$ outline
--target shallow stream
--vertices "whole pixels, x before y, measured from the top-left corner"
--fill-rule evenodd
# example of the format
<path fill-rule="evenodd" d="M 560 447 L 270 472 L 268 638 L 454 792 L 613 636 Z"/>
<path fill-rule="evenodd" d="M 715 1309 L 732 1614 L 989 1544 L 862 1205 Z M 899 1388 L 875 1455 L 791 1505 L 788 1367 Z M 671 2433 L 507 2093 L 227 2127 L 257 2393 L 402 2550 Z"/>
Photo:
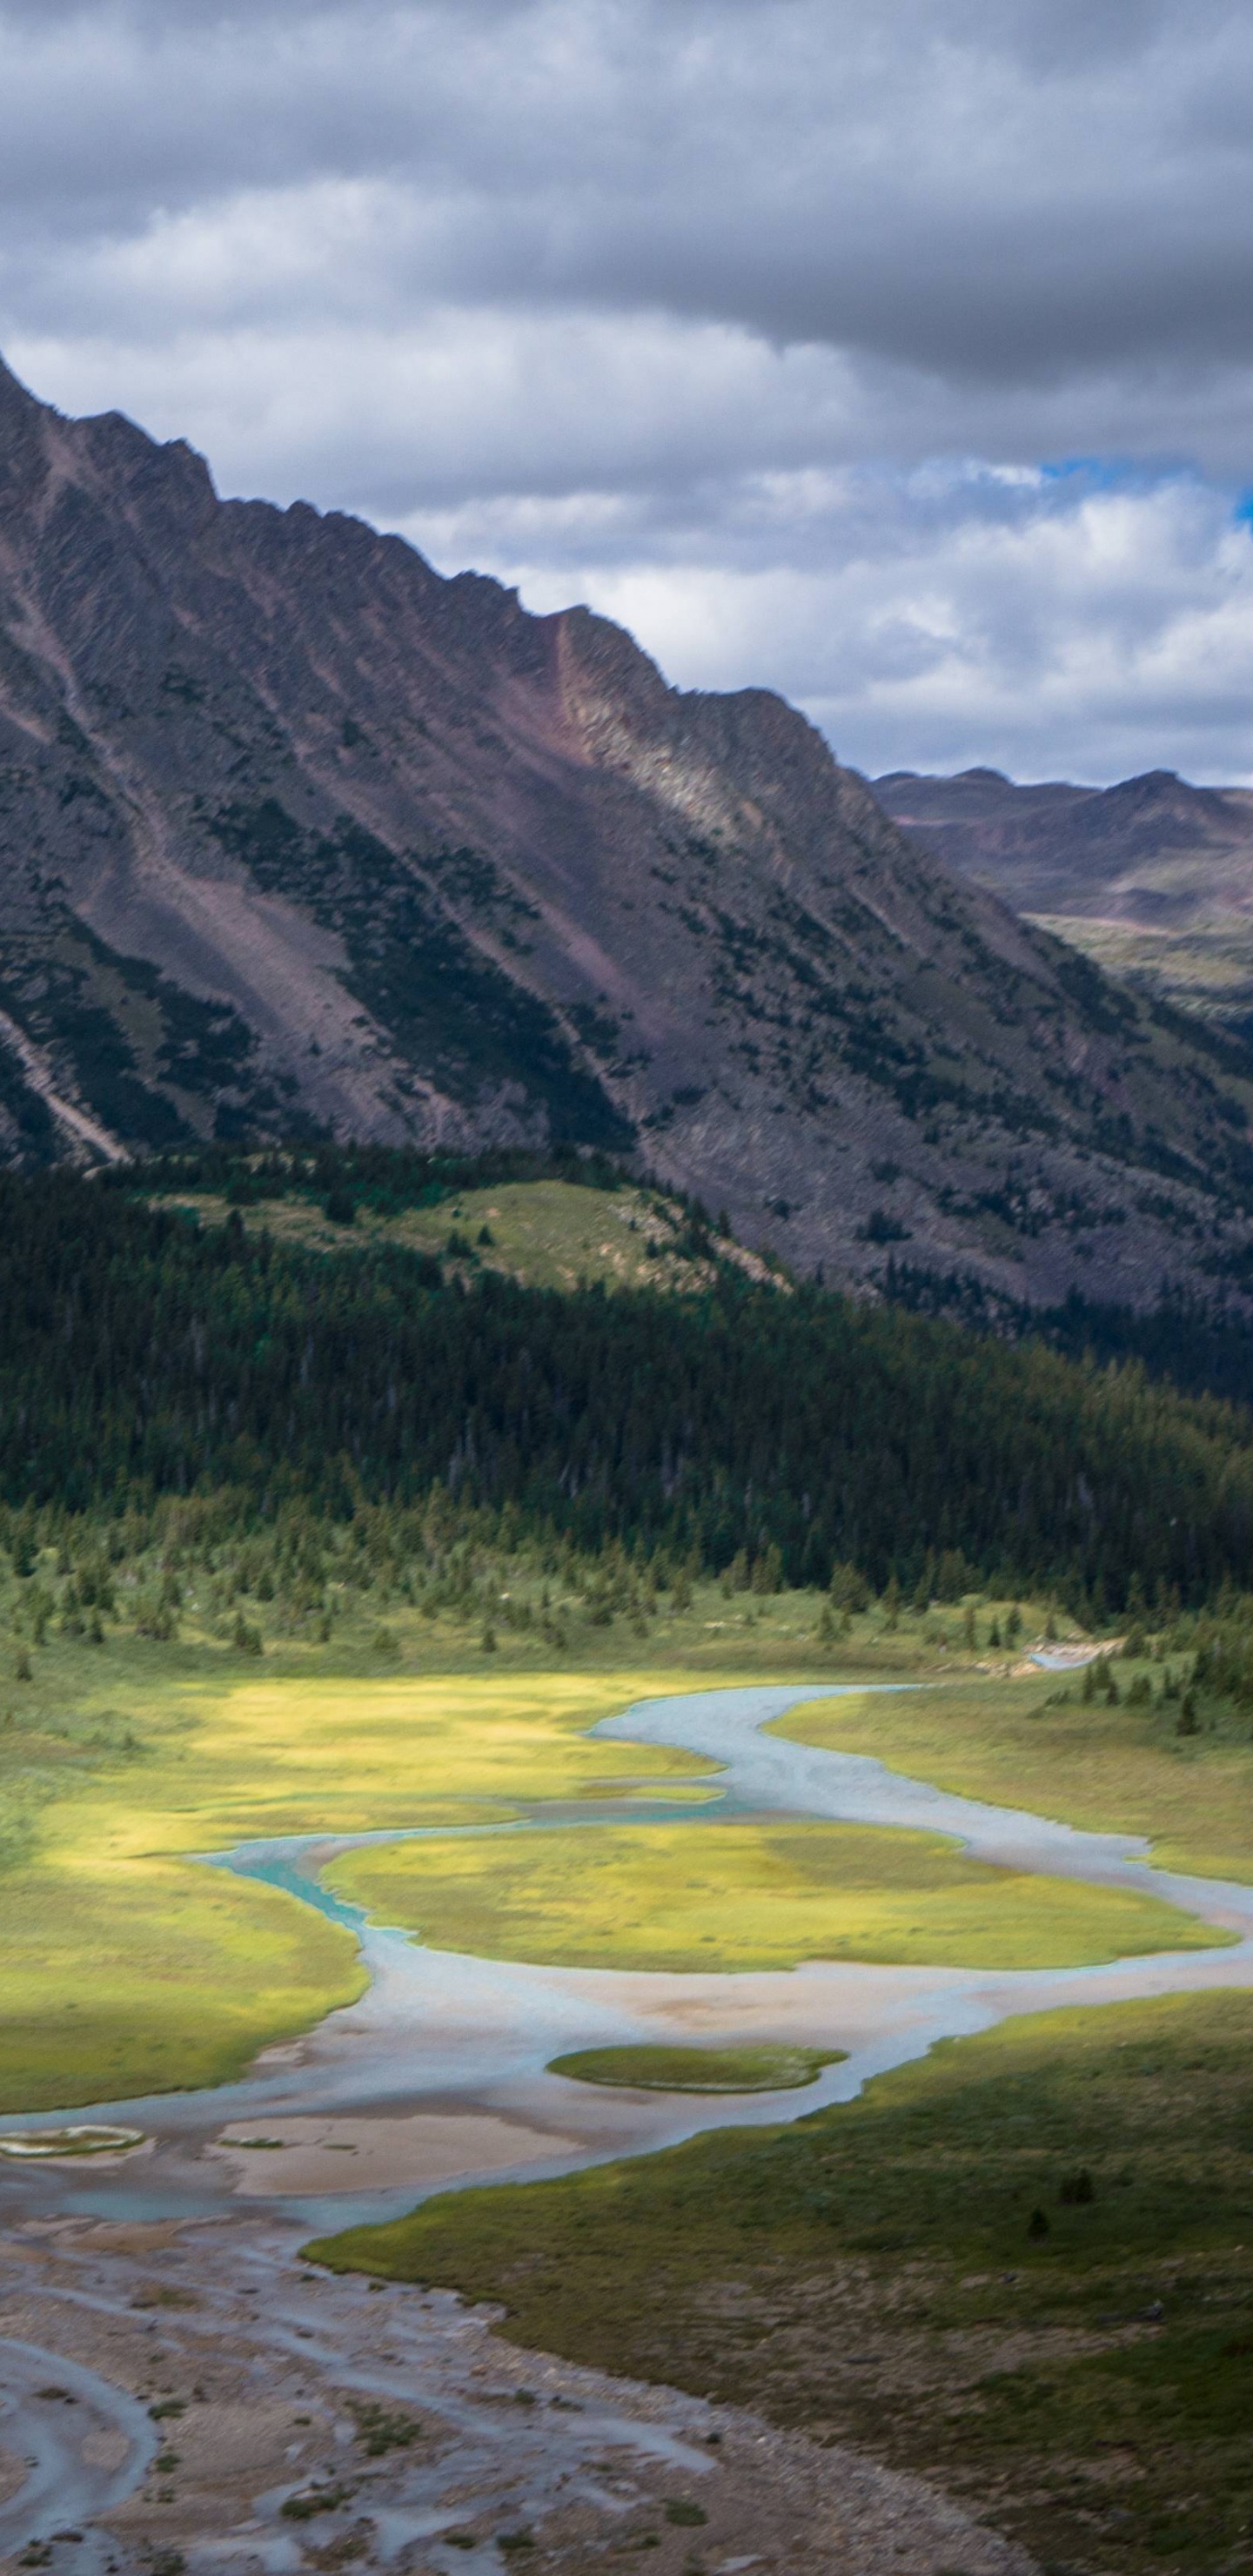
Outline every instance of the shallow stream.
<path fill-rule="evenodd" d="M 569 2171 L 596 2159 L 657 2148 L 711 2127 L 787 2120 L 856 2094 L 872 2075 L 1013 2014 L 1188 1990 L 1253 1986 L 1253 1887 L 1153 1870 L 1135 1837 L 1096 1834 L 950 1795 L 868 1759 L 795 1744 L 761 1730 L 803 1701 L 841 1695 L 841 1686 L 811 1684 L 702 1691 L 640 1703 L 592 1730 L 602 1738 L 675 1747 L 719 1761 L 721 1798 L 705 1807 L 654 1801 L 549 1810 L 517 1831 L 582 1816 L 588 1825 L 661 1814 L 698 1832 L 705 1818 L 770 1813 L 948 1833 L 983 1863 L 1143 1891 L 1236 1935 L 1231 1945 L 1070 1970 L 1002 1971 L 814 1963 L 789 1971 L 690 1975 L 548 1968 L 432 1951 L 402 1932 L 371 1925 L 321 1885 L 318 1871 L 351 1843 L 396 1837 L 301 1835 L 241 1845 L 207 1861 L 279 1887 L 353 1929 L 370 1975 L 368 1992 L 301 2041 L 263 2054 L 244 2081 L 207 2090 L 75 2107 L 3 2122 L 5 2130 L 39 2129 L 90 2116 L 143 2130 L 147 2144 L 122 2158 L 36 2166 L 0 2162 L 0 2221 L 35 2234 L 89 2219 L 126 2223 L 234 2218 L 322 2230 L 395 2214 L 437 2189 Z M 61 2519 L 85 2522 L 137 2485 L 153 2449 L 147 2417 L 105 2379 L 73 2374 L 39 2344 L 0 2338 L 0 2438 L 30 2461 L 29 2484 L 0 2511 L 0 2556 L 45 2527 L 50 2483 L 65 2499 Z M 781 2039 L 848 2052 L 807 2089 L 772 2095 L 688 2097 L 606 2091 L 545 2072 L 555 2054 L 621 2043 L 764 2043 Z M 67 2402 L 98 2426 L 95 2470 L 61 2438 Z M 66 2396 L 39 2394 L 40 2374 L 54 2369 Z"/>

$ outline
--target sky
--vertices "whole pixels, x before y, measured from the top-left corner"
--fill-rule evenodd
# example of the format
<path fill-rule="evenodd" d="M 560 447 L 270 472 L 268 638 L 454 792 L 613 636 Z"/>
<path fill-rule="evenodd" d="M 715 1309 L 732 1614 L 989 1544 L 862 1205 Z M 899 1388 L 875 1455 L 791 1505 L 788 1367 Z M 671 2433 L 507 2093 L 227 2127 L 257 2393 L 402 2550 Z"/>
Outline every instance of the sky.
<path fill-rule="evenodd" d="M 1253 12 L 1207 0 L 873 0 L 328 0 L 0 0 L 0 350 L 35 392 L 74 413 L 122 408 L 160 438 L 186 436 L 208 456 L 220 491 L 347 508 L 409 537 L 442 568 L 494 571 L 540 611 L 583 599 L 629 626 L 680 686 L 773 685 L 805 708 L 845 760 L 868 772 L 991 764 L 1018 776 L 1110 780 L 1155 766 L 1207 780 L 1253 781 Z"/>

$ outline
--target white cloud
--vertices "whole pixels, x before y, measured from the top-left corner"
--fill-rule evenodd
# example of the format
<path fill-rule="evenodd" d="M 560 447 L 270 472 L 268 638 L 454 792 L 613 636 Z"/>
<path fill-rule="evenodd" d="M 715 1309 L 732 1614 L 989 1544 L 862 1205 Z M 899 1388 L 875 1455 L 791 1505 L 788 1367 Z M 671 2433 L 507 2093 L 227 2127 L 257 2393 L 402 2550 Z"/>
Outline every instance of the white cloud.
<path fill-rule="evenodd" d="M 631 529 L 569 519 L 558 534 L 561 547 L 584 545 L 574 588 L 637 633 L 679 685 L 727 689 L 767 676 L 826 729 L 843 757 L 872 774 L 896 766 L 946 769 L 986 762 L 1023 777 L 1071 774 L 1099 782 L 1157 765 L 1234 783 L 1253 779 L 1253 538 L 1221 497 L 1193 479 L 1095 491 L 1082 479 L 952 476 L 932 472 L 915 478 L 845 476 L 789 517 L 787 548 L 780 548 L 769 493 L 758 561 L 746 539 L 756 494 L 745 486 L 728 496 L 729 535 L 693 530 L 662 561 L 630 554 Z M 507 529 L 500 512 L 471 549 L 537 609 L 552 609 L 570 595 L 572 565 L 526 549 L 526 522 Z M 413 531 L 439 557 L 441 529 L 436 520 Z"/>
<path fill-rule="evenodd" d="M 178 298 L 171 290 L 165 329 L 126 347 L 110 336 L 19 334 L 9 342 L 9 359 L 41 394 L 72 410 L 109 407 L 124 376 L 129 407 L 159 436 L 189 433 L 209 452 L 223 490 L 257 489 L 257 459 L 276 498 L 303 494 L 390 515 L 425 502 L 561 495 L 580 489 L 647 492 L 652 509 L 700 479 L 860 445 L 848 424 L 859 398 L 846 359 L 822 349 L 772 350 L 760 337 L 722 323 L 691 324 L 657 312 L 612 316 L 583 312 L 427 307 L 406 320 L 346 320 L 337 313 L 195 328 L 178 325 Z M 123 315 L 106 262 L 94 303 Z M 286 235 L 266 235 L 269 256 L 280 265 L 289 255 Z M 205 300 L 216 300 L 226 259 L 216 262 Z M 299 307 L 303 282 L 294 248 L 292 303 Z M 184 275 L 202 267 L 199 243 L 189 246 Z"/>

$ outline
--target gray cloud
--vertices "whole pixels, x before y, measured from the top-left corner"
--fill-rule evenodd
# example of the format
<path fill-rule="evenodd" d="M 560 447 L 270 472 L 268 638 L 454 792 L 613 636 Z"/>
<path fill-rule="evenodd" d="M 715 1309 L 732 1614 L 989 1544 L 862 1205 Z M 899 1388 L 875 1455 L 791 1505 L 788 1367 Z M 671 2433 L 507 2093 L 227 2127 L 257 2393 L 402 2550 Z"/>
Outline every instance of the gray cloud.
<path fill-rule="evenodd" d="M 684 675 L 776 679 L 865 745 L 909 726 L 979 757 L 978 718 L 1030 768 L 1070 740 L 1093 775 L 1154 727 L 1231 772 L 1253 769 L 1242 602 L 1245 553 L 1231 498 L 1253 475 L 1253 19 L 1217 0 L 724 0 L 250 0 L 247 9 L 210 0 L 0 0 L 0 340 L 37 389 L 75 410 L 122 404 L 163 435 L 189 434 L 210 453 L 223 486 L 362 508 L 458 559 L 497 563 L 547 603 L 564 581 L 625 604 Z M 1207 719 L 1174 646 L 1221 593 L 1227 625 Z M 1096 463 L 1049 482 L 921 466 L 936 458 L 1026 469 L 1079 456 Z M 1102 633 L 1117 687 L 1072 687 L 1085 619 Z M 1116 615 L 1101 563 L 1116 526 L 1136 528 L 1147 564 L 1120 572 Z"/>
<path fill-rule="evenodd" d="M 297 8 L 276 0 L 246 17 L 199 2 L 180 9 L 1 12 L 0 194 L 18 233 L 141 235 L 156 215 L 215 200 L 239 186 L 301 187 L 328 178 L 389 181 L 409 199 L 409 255 L 394 283 L 460 301 L 508 296 L 727 320 L 782 342 L 820 341 L 955 379 L 1037 385 L 1123 363 L 1223 366 L 1253 356 L 1253 22 L 1211 5 L 1094 11 L 887 0 L 874 12 L 821 0 L 458 1 L 456 8 Z"/>

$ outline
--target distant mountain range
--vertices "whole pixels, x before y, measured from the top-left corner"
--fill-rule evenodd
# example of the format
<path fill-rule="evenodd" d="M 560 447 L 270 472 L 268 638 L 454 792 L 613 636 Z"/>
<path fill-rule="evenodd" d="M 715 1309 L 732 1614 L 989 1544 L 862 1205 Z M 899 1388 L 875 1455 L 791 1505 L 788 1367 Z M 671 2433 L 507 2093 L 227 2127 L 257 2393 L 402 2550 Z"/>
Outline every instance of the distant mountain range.
<path fill-rule="evenodd" d="M 923 845 L 925 820 L 904 833 L 798 712 L 761 689 L 720 696 L 673 691 L 626 633 L 581 609 L 535 618 L 504 587 L 471 573 L 444 580 L 404 542 L 338 514 L 217 499 L 205 462 L 181 442 L 158 446 L 121 415 L 67 421 L 0 369 L 0 1149 L 12 1160 L 98 1157 L 204 1138 L 332 1134 L 395 1141 L 601 1145 L 698 1194 L 751 1244 L 832 1280 L 875 1281 L 889 1260 L 976 1275 L 1008 1296 L 1053 1302 L 1070 1288 L 1149 1304 L 1165 1280 L 1213 1289 L 1253 1276 L 1253 1055 L 1118 985 Z"/>
<path fill-rule="evenodd" d="M 872 782 L 885 811 L 955 870 L 996 891 L 1024 915 L 1060 933 L 1113 972 L 1236 1026 L 1253 1026 L 1253 789 L 1194 787 L 1168 771 L 1152 771 L 1102 791 L 1059 781 L 1020 787 L 994 770 L 978 768 L 948 778 L 893 772 Z"/>

